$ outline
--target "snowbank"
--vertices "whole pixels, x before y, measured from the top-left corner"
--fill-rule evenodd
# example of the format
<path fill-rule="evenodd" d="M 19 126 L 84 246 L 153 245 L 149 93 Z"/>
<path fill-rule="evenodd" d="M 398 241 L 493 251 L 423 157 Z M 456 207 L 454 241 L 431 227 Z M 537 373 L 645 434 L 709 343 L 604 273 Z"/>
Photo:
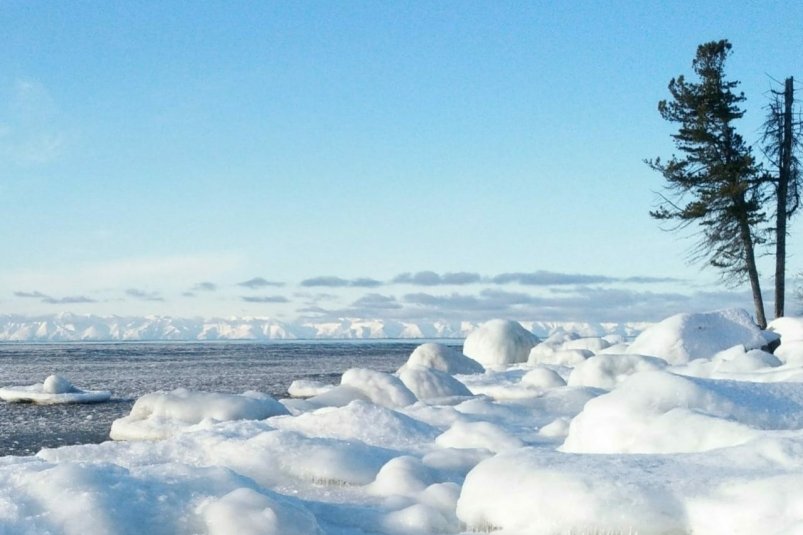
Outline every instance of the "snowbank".
<path fill-rule="evenodd" d="M 803 446 L 803 437 L 798 432 L 793 438 L 771 439 L 732 449 L 715 456 L 699 454 L 678 456 L 576 455 L 527 448 L 498 455 L 482 462 L 467 475 L 457 506 L 457 515 L 470 532 L 485 532 L 500 529 L 505 533 L 636 533 L 647 535 L 674 533 L 736 534 L 741 535 L 799 533 L 803 520 L 803 498 L 794 486 L 803 484 L 803 464 L 798 456 Z"/>
<path fill-rule="evenodd" d="M 762 429 L 797 429 L 803 426 L 803 384 L 787 383 L 766 384 L 681 377 L 662 371 L 638 373 L 629 377 L 613 391 L 589 401 L 578 416 L 572 420 L 568 436 L 561 449 L 566 452 L 585 453 L 668 453 L 705 451 L 745 443 L 759 436 Z"/>
<path fill-rule="evenodd" d="M 775 336 L 763 332 L 756 326 L 747 312 L 741 309 L 730 309 L 715 312 L 691 314 L 679 314 L 670 317 L 648 328 L 639 335 L 631 345 L 628 352 L 632 353 L 659 357 L 674 365 L 687 363 L 691 360 L 701 358 L 710 358 L 718 352 L 739 344 L 748 349 L 762 348 Z"/>
<path fill-rule="evenodd" d="M 525 329 L 517 322 L 506 320 L 492 320 L 485 323 L 467 336 L 464 345 L 464 354 L 485 366 L 503 366 L 515 363 L 522 363 L 527 362 L 531 348 L 540 341 L 535 335 Z"/>
<path fill-rule="evenodd" d="M 262 419 L 277 415 L 289 413 L 284 406 L 266 394 L 251 392 L 238 395 L 188 391 L 184 389 L 177 389 L 171 392 L 159 392 L 148 394 L 139 398 L 132 408 L 129 415 L 114 421 L 111 428 L 110 437 L 114 440 L 155 440 L 162 439 L 180 432 L 187 427 L 203 423 L 212 424 L 218 422 L 246 419 Z"/>
<path fill-rule="evenodd" d="M 111 392 L 105 391 L 82 390 L 71 384 L 69 380 L 59 375 L 49 375 L 43 383 L 26 386 L 13 386 L 0 388 L 0 399 L 9 402 L 27 402 L 45 405 L 59 404 L 92 403 L 104 402 L 111 398 Z"/>

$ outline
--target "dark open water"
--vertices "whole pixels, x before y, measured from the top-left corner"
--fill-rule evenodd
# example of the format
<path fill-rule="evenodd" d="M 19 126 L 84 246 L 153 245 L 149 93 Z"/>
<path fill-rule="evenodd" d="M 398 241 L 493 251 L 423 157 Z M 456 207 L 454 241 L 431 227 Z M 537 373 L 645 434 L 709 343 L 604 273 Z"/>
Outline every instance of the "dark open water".
<path fill-rule="evenodd" d="M 41 383 L 48 375 L 56 373 L 64 376 L 79 388 L 94 390 L 110 390 L 113 395 L 111 402 L 91 405 L 41 406 L 0 402 L 0 456 L 33 454 L 43 447 L 107 441 L 111 421 L 127 414 L 136 398 L 149 392 L 181 388 L 229 393 L 241 393 L 247 390 L 261 391 L 278 398 L 287 396 L 286 391 L 293 379 L 311 379 L 337 384 L 341 374 L 348 368 L 361 367 L 390 372 L 402 365 L 419 342 L 327 342 L 281 343 L 184 343 L 0 344 L 0 387 Z"/>

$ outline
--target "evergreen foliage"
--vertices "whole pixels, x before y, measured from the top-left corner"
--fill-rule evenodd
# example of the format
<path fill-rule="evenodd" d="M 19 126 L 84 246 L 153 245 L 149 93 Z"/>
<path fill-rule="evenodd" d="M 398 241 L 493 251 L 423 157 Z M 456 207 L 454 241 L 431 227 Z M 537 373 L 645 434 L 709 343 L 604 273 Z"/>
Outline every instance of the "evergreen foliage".
<path fill-rule="evenodd" d="M 659 101 L 658 109 L 664 119 L 680 126 L 672 137 L 681 156 L 674 155 L 667 162 L 657 158 L 645 162 L 665 177 L 668 195 L 662 195 L 660 205 L 649 214 L 657 220 L 677 222 L 676 228 L 683 228 L 693 223 L 699 224 L 701 232 L 692 256 L 693 260 L 703 260 L 721 270 L 725 281 L 734 285 L 749 280 L 752 287 L 757 323 L 764 328 L 766 321 L 755 259 L 755 246 L 762 242 L 755 229 L 767 219 L 762 209 L 761 181 L 759 169 L 750 148 L 735 130 L 733 123 L 745 114 L 740 105 L 745 99 L 743 93 L 736 93 L 739 82 L 727 80 L 724 73 L 725 62 L 731 51 L 731 44 L 725 39 L 700 45 L 692 65 L 698 81 L 690 82 L 682 75 L 672 79 L 668 85 L 672 100 Z"/>

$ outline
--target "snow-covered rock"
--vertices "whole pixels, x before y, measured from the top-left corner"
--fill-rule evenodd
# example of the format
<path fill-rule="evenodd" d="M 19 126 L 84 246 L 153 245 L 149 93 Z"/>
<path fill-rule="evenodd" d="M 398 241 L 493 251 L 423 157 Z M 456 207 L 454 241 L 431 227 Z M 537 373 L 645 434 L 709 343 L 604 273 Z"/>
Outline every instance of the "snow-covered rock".
<path fill-rule="evenodd" d="M 457 396 L 472 396 L 471 391 L 461 382 L 445 372 L 436 369 L 405 365 L 398 373 L 401 380 L 415 395 L 418 399 L 423 401 Z"/>
<path fill-rule="evenodd" d="M 667 365 L 666 361 L 658 358 L 632 354 L 617 355 L 613 354 L 602 354 L 591 357 L 579 364 L 572 370 L 567 382 L 568 386 L 584 386 L 611 390 L 629 376 L 638 372 L 664 369 Z"/>
<path fill-rule="evenodd" d="M 566 382 L 558 373 L 551 369 L 543 367 L 538 367 L 524 374 L 521 380 L 521 383 L 526 385 L 544 389 L 556 388 L 566 386 Z"/>
<path fill-rule="evenodd" d="M 540 341 L 535 335 L 525 329 L 517 322 L 506 320 L 490 320 L 468 335 L 464 344 L 464 354 L 485 366 L 502 366 L 517 363 L 523 363 L 527 362 L 530 350 Z"/>
<path fill-rule="evenodd" d="M 716 312 L 674 315 L 648 328 L 633 341 L 628 352 L 632 353 L 659 357 L 674 365 L 683 364 L 698 358 L 711 358 L 718 352 L 739 344 L 749 350 L 764 347 L 770 340 L 755 324 L 747 312 L 741 309 L 729 309 Z"/>
<path fill-rule="evenodd" d="M 581 413 L 572 420 L 569 433 L 562 447 L 563 451 L 581 453 L 662 453 L 695 452 L 743 444 L 758 437 L 760 429 L 799 429 L 803 424 L 803 383 L 780 383 L 761 385 L 754 383 L 687 378 L 662 371 L 649 371 L 632 375 L 614 390 L 588 402 Z"/>
<path fill-rule="evenodd" d="M 208 535 L 228 535 L 234 533 L 241 535 L 322 535 L 323 533 L 314 515 L 300 503 L 273 493 L 269 496 L 246 487 L 242 487 L 232 491 L 220 498 L 211 498 L 199 505 L 197 511 L 202 516 Z"/>
<path fill-rule="evenodd" d="M 247 392 L 240 395 L 189 391 L 185 389 L 177 389 L 170 392 L 156 392 L 140 397 L 134 404 L 129 415 L 114 421 L 111 428 L 110 437 L 115 440 L 159 440 L 183 431 L 188 427 L 203 423 L 210 425 L 219 422 L 247 419 L 261 419 L 289 413 L 284 406 L 268 395 L 256 392 Z"/>
<path fill-rule="evenodd" d="M 482 365 L 476 361 L 464 355 L 452 347 L 436 343 L 425 343 L 417 347 L 411 354 L 408 360 L 404 366 L 415 366 L 434 369 L 451 375 L 460 374 L 466 374 L 483 373 L 484 369 Z"/>
<path fill-rule="evenodd" d="M 358 391 L 373 403 L 392 408 L 398 408 L 410 405 L 418 401 L 414 393 L 398 378 L 390 374 L 362 368 L 353 368 L 346 371 L 341 378 L 341 385 Z"/>
<path fill-rule="evenodd" d="M 288 394 L 293 397 L 299 397 L 303 398 L 316 396 L 327 392 L 333 389 L 335 385 L 325 384 L 317 381 L 309 380 L 294 380 L 288 388 Z"/>

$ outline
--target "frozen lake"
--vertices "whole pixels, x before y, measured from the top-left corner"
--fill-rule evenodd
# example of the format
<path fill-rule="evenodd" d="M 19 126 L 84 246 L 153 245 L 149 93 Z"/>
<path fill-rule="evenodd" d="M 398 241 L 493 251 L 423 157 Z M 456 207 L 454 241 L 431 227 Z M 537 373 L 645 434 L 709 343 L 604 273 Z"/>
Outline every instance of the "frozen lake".
<path fill-rule="evenodd" d="M 106 441 L 112 421 L 127 414 L 136 398 L 148 392 L 181 388 L 229 393 L 241 393 L 247 390 L 261 391 L 278 398 L 287 396 L 287 389 L 293 380 L 302 378 L 337 383 L 345 370 L 354 366 L 389 372 L 396 370 L 420 342 L 403 342 L 183 343 L 0 344 L 0 386 L 39 384 L 50 374 L 62 374 L 79 388 L 112 391 L 113 397 L 107 404 L 44 406 L 0 402 L 0 456 L 36 453 L 42 447 Z"/>

